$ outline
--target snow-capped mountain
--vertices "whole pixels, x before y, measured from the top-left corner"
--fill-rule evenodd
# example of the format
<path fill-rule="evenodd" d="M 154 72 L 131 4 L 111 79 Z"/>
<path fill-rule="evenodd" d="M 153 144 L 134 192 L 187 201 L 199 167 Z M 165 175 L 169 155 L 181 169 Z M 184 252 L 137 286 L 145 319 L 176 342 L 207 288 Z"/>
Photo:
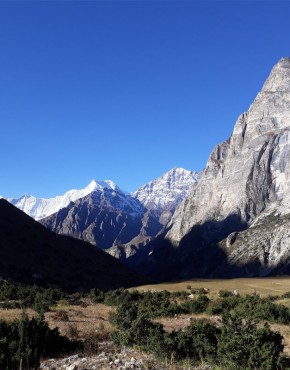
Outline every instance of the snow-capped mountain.
<path fill-rule="evenodd" d="M 142 186 L 132 193 L 132 196 L 137 199 L 149 210 L 160 216 L 166 212 L 171 214 L 164 218 L 162 224 L 166 223 L 178 205 L 188 194 L 191 190 L 193 186 L 197 181 L 198 173 L 194 171 L 190 171 L 182 168 L 178 168 L 174 167 L 160 177 Z"/>
<path fill-rule="evenodd" d="M 142 226 L 142 219 L 146 211 L 146 209 L 138 200 L 123 192 L 119 188 L 104 187 L 101 191 L 98 189 L 68 205 L 52 215 L 40 221 L 43 225 L 59 234 L 68 235 L 83 240 L 87 241 L 103 249 L 107 249 L 114 245 L 124 244 L 128 242 L 138 235 Z"/>
<path fill-rule="evenodd" d="M 131 195 L 122 191 L 112 182 L 92 182 L 89 187 L 88 194 L 72 202 L 48 217 L 42 219 L 41 223 L 57 233 L 67 235 L 87 241 L 107 251 L 113 255 L 124 260 L 135 252 L 159 233 L 170 218 L 176 207 L 188 193 L 196 181 L 197 173 L 179 168 L 173 168 L 161 177 L 143 186 Z"/>
<path fill-rule="evenodd" d="M 74 189 L 67 192 L 63 195 L 52 198 L 37 198 L 31 195 L 27 194 L 24 195 L 20 198 L 6 198 L 9 202 L 36 220 L 39 220 L 49 216 L 57 212 L 61 209 L 69 205 L 70 203 L 75 201 L 86 196 L 94 191 L 102 191 L 105 189 L 111 189 L 116 191 L 122 191 L 118 187 L 114 182 L 109 180 L 101 181 L 97 181 L 93 180 L 88 186 L 83 189 L 78 190 Z"/>
<path fill-rule="evenodd" d="M 180 168 L 173 168 L 162 176 L 141 187 L 132 194 L 123 191 L 111 180 L 99 181 L 93 180 L 86 188 L 79 190 L 70 190 L 62 196 L 48 199 L 42 198 L 36 198 L 30 195 L 25 195 L 19 199 L 9 198 L 10 202 L 33 218 L 39 221 L 48 228 L 59 234 L 63 234 L 87 241 L 99 247 L 120 258 L 125 259 L 155 237 L 163 228 L 166 223 L 170 220 L 175 209 L 189 192 L 196 181 L 197 173 Z"/>

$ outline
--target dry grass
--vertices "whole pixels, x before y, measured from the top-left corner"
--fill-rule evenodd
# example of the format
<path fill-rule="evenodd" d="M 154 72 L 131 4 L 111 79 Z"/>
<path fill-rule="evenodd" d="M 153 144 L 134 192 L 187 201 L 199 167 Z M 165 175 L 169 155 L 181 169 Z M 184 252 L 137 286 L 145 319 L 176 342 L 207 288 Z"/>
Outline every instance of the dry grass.
<path fill-rule="evenodd" d="M 290 328 L 288 325 L 276 324 L 270 324 L 271 329 L 275 331 L 279 331 L 283 337 L 284 350 L 284 354 L 288 356 L 289 358 L 290 354 Z"/>
<path fill-rule="evenodd" d="M 109 321 L 110 314 L 114 309 L 110 307 L 100 304 L 85 307 L 77 306 L 58 306 L 50 310 L 52 311 L 45 313 L 45 318 L 51 328 L 58 327 L 63 335 L 67 335 L 74 332 L 77 333 L 80 338 L 84 338 L 91 334 L 102 336 L 106 336 L 111 329 L 111 325 Z M 11 321 L 15 319 L 19 319 L 23 311 L 20 309 L 0 309 L 0 319 Z M 29 309 L 25 311 L 28 315 L 31 318 L 36 315 L 35 311 Z"/>
<path fill-rule="evenodd" d="M 96 304 L 85 307 L 77 306 L 58 306 L 52 309 L 51 312 L 46 312 L 45 317 L 49 324 L 50 328 L 58 327 L 61 333 L 67 335 L 73 331 L 77 331 L 80 338 L 84 338 L 90 333 L 95 333 L 104 334 L 111 330 L 111 325 L 109 321 L 110 314 L 113 310 L 113 308 L 100 304 Z M 65 317 L 65 321 L 61 319 L 61 316 Z M 60 315 L 57 313 L 59 312 L 63 313 Z M 66 315 L 63 314 L 64 311 Z"/>
<path fill-rule="evenodd" d="M 15 320 L 20 318 L 23 311 L 22 309 L 0 309 L 0 320 L 11 321 Z M 37 314 L 33 310 L 32 309 L 29 309 L 25 310 L 25 312 L 28 316 L 30 319 Z"/>
<path fill-rule="evenodd" d="M 169 317 L 153 320 L 163 325 L 165 331 L 170 332 L 179 330 L 183 330 L 193 321 L 202 320 L 206 320 L 216 325 L 220 325 L 220 318 L 217 316 L 211 316 L 204 314 L 180 314 L 173 317 Z"/>
<path fill-rule="evenodd" d="M 193 289 L 205 288 L 209 289 L 209 296 L 212 298 L 217 298 L 220 290 L 231 290 L 229 291 L 237 290 L 242 295 L 257 293 L 263 297 L 271 295 L 281 295 L 286 292 L 290 291 L 290 277 L 274 277 L 270 278 L 250 278 L 228 279 L 197 279 L 179 282 L 172 282 L 148 285 L 141 286 L 137 288 L 140 291 L 158 291 L 167 290 L 171 292 L 186 290 L 189 286 Z"/>

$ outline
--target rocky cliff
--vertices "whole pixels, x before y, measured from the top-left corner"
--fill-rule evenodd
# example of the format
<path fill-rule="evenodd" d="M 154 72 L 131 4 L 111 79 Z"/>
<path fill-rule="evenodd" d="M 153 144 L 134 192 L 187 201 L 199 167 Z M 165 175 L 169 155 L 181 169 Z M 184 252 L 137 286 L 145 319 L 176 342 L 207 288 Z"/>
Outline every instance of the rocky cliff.
<path fill-rule="evenodd" d="M 230 138 L 214 148 L 203 171 L 189 196 L 179 205 L 166 229 L 162 239 L 148 248 L 149 256 L 143 266 L 148 265 L 152 272 L 157 271 L 159 263 L 167 271 L 164 276 L 170 277 L 170 270 L 174 266 L 174 274 L 193 276 L 238 275 L 253 275 L 289 272 L 285 266 L 285 261 L 290 259 L 287 216 L 290 212 L 290 72 L 290 58 L 283 58 L 274 67 L 260 92 L 248 111 L 239 117 Z M 277 219 L 270 227 L 268 222 L 270 217 Z M 224 241 L 231 233 L 233 237 L 230 241 Z M 252 269 L 247 269 L 247 265 L 252 265 Z M 214 264 L 212 259 L 216 259 Z"/>

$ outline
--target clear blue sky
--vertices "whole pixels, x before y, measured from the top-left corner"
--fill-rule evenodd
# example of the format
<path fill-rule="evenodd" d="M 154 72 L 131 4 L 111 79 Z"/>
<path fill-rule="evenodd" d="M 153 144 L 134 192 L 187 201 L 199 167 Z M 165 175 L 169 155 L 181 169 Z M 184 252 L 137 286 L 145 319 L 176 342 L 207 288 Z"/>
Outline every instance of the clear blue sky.
<path fill-rule="evenodd" d="M 82 188 L 94 178 L 98 180 L 111 179 L 128 192 L 175 166 L 201 171 L 215 144 L 228 138 L 239 114 L 248 109 L 274 64 L 283 56 L 290 56 L 290 2 L 249 2 L 139 1 L 78 1 L 31 1 L 9 2 L 0 2 L 0 114 L 1 134 L 0 157 L 0 196 L 19 196 L 26 192 L 38 196 L 48 197 L 63 193 L 72 188 Z"/>

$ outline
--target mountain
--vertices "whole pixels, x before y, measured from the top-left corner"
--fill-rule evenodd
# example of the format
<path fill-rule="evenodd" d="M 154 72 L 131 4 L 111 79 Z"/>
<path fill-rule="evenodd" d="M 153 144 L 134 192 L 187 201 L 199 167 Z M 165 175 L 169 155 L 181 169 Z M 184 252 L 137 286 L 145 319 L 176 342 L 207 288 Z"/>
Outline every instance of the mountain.
<path fill-rule="evenodd" d="M 178 206 L 162 237 L 147 246 L 147 258 L 139 263 L 140 270 L 168 278 L 200 276 L 247 276 L 290 273 L 289 263 L 290 257 L 290 237 L 289 233 L 290 217 L 290 58 L 283 58 L 273 68 L 261 91 L 247 112 L 239 117 L 230 138 L 214 148 L 203 171 L 189 196 Z"/>
<path fill-rule="evenodd" d="M 43 225 L 60 234 L 69 235 L 89 242 L 105 250 L 113 256 L 123 260 L 135 254 L 137 250 L 154 238 L 162 229 L 165 223 L 170 219 L 175 208 L 189 191 L 192 185 L 196 180 L 196 173 L 175 167 L 159 178 L 143 186 L 131 195 L 124 192 L 115 186 L 95 189 L 88 195 L 63 208 L 56 213 L 40 221 Z"/>
<path fill-rule="evenodd" d="M 49 230 L 3 199 L 0 199 L 0 277 L 14 281 L 31 284 L 37 282 L 41 283 L 47 286 L 61 287 L 68 290 L 86 290 L 96 287 L 103 289 L 109 289 L 139 285 L 142 279 L 114 258 L 88 243 L 65 236 L 58 235 Z"/>
<path fill-rule="evenodd" d="M 63 208 L 56 213 L 40 221 L 43 225 L 59 234 L 63 234 L 87 241 L 103 249 L 107 249 L 114 245 L 123 244 L 128 242 L 138 234 L 142 225 L 142 218 L 146 211 L 139 201 L 133 198 L 116 187 L 114 188 L 103 187 L 102 189 L 96 189 L 88 195 L 69 204 L 67 207 Z"/>
<path fill-rule="evenodd" d="M 27 194 L 24 195 L 20 198 L 9 198 L 7 199 L 10 203 L 14 205 L 36 220 L 39 220 L 57 212 L 62 208 L 68 206 L 70 202 L 74 202 L 78 199 L 82 198 L 96 190 L 109 189 L 117 190 L 117 185 L 109 180 L 101 181 L 97 181 L 93 180 L 88 186 L 83 189 L 79 190 L 71 190 L 67 192 L 63 195 L 52 198 L 47 199 L 43 198 L 37 198 L 31 195 Z"/>
<path fill-rule="evenodd" d="M 198 173 L 193 171 L 189 171 L 182 168 L 178 168 L 174 167 L 160 177 L 142 186 L 132 193 L 132 196 L 137 199 L 149 210 L 155 213 L 159 218 L 159 222 L 164 225 L 169 221 L 178 204 L 187 196 L 198 177 Z"/>

